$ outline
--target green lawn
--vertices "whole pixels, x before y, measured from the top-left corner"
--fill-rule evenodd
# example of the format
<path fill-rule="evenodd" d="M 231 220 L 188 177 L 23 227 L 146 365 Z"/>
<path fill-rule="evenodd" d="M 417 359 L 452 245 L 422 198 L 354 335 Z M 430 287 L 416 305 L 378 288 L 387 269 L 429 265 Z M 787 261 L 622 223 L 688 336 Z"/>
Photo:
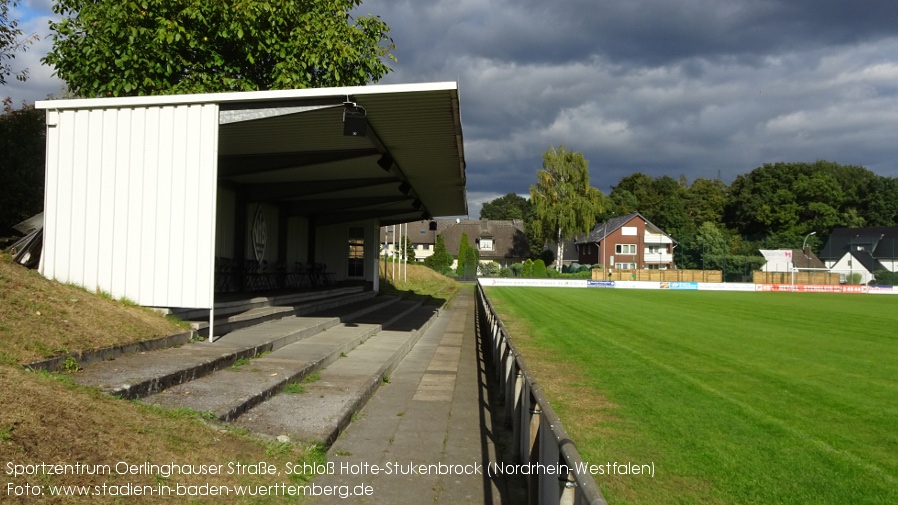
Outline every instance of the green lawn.
<path fill-rule="evenodd" d="M 609 462 L 655 463 L 655 476 L 596 476 L 596 480 L 610 504 L 713 503 L 802 504 L 898 504 L 898 297 L 865 295 L 702 292 L 589 289 L 489 288 L 487 292 L 531 364 L 586 461 L 598 464 Z"/>

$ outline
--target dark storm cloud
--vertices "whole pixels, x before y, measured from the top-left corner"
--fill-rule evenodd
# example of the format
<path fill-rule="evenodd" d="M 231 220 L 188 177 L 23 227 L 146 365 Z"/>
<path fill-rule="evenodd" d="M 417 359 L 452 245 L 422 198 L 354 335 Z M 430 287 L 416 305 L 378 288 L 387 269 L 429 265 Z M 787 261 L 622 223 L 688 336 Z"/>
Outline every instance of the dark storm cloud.
<path fill-rule="evenodd" d="M 548 145 L 566 144 L 589 158 L 593 184 L 606 191 L 622 177 L 639 170 L 656 176 L 721 177 L 727 181 L 766 162 L 828 159 L 842 163 L 861 164 L 884 175 L 897 175 L 894 162 L 898 150 L 888 138 L 898 127 L 898 37 L 898 5 L 892 2 L 657 0 L 603 1 L 482 1 L 404 2 L 369 0 L 362 7 L 381 16 L 392 27 L 399 61 L 384 82 L 460 81 L 472 214 L 477 214 L 480 202 L 508 192 L 526 193 Z"/>
<path fill-rule="evenodd" d="M 828 45 L 852 44 L 898 33 L 898 5 L 891 1 L 847 2 L 839 0 L 811 1 L 630 0 L 622 1 L 569 0 L 558 2 L 534 1 L 489 1 L 397 2 L 377 0 L 366 2 L 363 8 L 377 13 L 409 36 L 404 42 L 414 44 L 412 51 L 403 48 L 403 37 L 398 40 L 401 53 L 411 57 L 415 66 L 427 69 L 438 68 L 441 62 L 431 51 L 454 51 L 499 62 L 538 63 L 581 61 L 596 56 L 631 64 L 656 65 L 684 59 L 732 57 L 749 58 Z"/>
<path fill-rule="evenodd" d="M 548 146 L 564 144 L 588 158 L 593 185 L 606 191 L 622 177 L 638 171 L 657 176 L 722 177 L 726 182 L 767 162 L 828 160 L 865 166 L 882 175 L 897 176 L 898 78 L 898 4 L 893 1 L 795 0 L 559 0 L 446 0 L 426 1 L 364 0 L 357 13 L 376 13 L 391 27 L 398 60 L 382 83 L 459 81 L 468 177 L 469 210 L 476 218 L 481 203 L 509 192 L 526 194 Z M 25 88 L 14 82 L 14 94 L 33 101 L 59 89 L 48 77 L 50 70 L 33 63 L 47 48 L 44 40 L 19 61 L 30 61 L 33 78 Z"/>

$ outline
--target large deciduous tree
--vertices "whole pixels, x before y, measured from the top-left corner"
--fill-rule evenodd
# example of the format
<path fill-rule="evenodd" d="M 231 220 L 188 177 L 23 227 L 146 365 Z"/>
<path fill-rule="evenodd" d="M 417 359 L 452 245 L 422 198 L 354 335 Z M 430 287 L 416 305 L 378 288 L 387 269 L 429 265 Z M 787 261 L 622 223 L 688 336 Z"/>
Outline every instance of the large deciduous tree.
<path fill-rule="evenodd" d="M 18 25 L 18 20 L 10 18 L 10 8 L 17 6 L 18 0 L 0 0 L 0 85 L 6 84 L 6 78 L 13 73 L 12 68 L 8 60 L 14 59 L 16 51 L 25 50 L 27 45 L 31 43 L 36 39 L 36 35 L 32 35 L 28 37 L 24 37 L 24 33 Z M 27 69 L 15 75 L 18 80 L 25 81 L 27 77 Z"/>
<path fill-rule="evenodd" d="M 57 0 L 53 11 L 64 19 L 53 24 L 53 48 L 43 61 L 55 67 L 57 75 L 68 83 L 70 89 L 80 96 L 109 96 L 286 89 L 356 85 L 377 81 L 390 70 L 384 61 L 392 58 L 393 41 L 388 37 L 389 27 L 378 16 L 355 16 L 350 12 L 361 4 L 361 0 L 70 0 Z"/>
<path fill-rule="evenodd" d="M 563 257 L 564 241 L 569 240 L 579 233 L 587 233 L 595 223 L 595 216 L 601 212 L 602 197 L 599 190 L 590 186 L 589 180 L 588 163 L 580 152 L 570 151 L 564 145 L 557 148 L 552 147 L 543 154 L 543 169 L 537 171 L 537 184 L 530 187 L 531 200 L 536 212 L 534 228 L 542 242 L 553 240 L 557 242 L 556 268 L 560 273 Z"/>
<path fill-rule="evenodd" d="M 531 218 L 533 213 L 531 204 L 528 199 L 514 193 L 510 193 L 483 204 L 481 209 L 479 218 L 482 220 L 511 220 L 518 219 L 526 222 Z"/>

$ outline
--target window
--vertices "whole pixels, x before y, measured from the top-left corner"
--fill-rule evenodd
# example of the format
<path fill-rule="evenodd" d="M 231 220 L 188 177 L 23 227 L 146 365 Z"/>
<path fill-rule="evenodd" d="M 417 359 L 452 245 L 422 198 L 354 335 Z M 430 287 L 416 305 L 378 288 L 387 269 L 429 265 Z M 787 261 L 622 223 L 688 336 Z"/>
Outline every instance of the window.
<path fill-rule="evenodd" d="M 480 245 L 480 250 L 491 251 L 493 250 L 493 239 L 491 238 L 481 238 L 479 243 Z"/>
<path fill-rule="evenodd" d="M 621 270 L 632 270 L 637 268 L 635 263 L 616 263 L 614 268 Z"/>
<path fill-rule="evenodd" d="M 347 277 L 364 277 L 364 257 L 365 253 L 364 228 L 358 227 L 349 227 L 348 254 L 348 262 Z"/>
<path fill-rule="evenodd" d="M 636 244 L 617 244 L 615 248 L 616 254 L 635 255 L 636 253 Z"/>

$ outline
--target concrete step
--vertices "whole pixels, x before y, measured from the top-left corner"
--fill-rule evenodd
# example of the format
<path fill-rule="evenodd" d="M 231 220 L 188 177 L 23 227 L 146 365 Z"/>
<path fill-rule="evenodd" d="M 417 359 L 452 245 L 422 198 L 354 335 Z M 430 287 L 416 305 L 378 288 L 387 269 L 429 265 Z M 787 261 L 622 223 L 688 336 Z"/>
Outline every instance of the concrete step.
<path fill-rule="evenodd" d="M 96 363 L 73 375 L 75 382 L 86 385 L 95 386 L 108 393 L 130 399 L 142 397 L 182 383 L 192 381 L 214 372 L 232 366 L 238 359 L 251 358 L 264 352 L 272 351 L 316 334 L 338 325 L 360 319 L 373 312 L 381 310 L 399 301 L 396 297 L 380 296 L 333 307 L 305 316 L 293 316 L 237 330 L 214 342 L 194 342 L 182 346 L 124 356 L 113 360 Z"/>
<path fill-rule="evenodd" d="M 337 296 L 320 298 L 297 305 L 287 306 L 264 306 L 251 309 L 247 311 L 229 316 L 220 321 L 216 320 L 213 330 L 217 339 L 233 331 L 269 321 L 273 321 L 293 316 L 299 316 L 316 313 L 330 309 L 337 308 L 350 303 L 374 298 L 377 292 L 369 291 L 367 292 L 349 293 Z M 208 321 L 191 322 L 191 327 L 197 330 L 198 334 L 205 337 L 209 335 Z"/>
<path fill-rule="evenodd" d="M 255 407 L 236 420 L 235 424 L 254 432 L 277 436 L 285 435 L 294 440 L 312 441 L 330 445 L 349 424 L 354 416 L 386 381 L 391 373 L 436 318 L 439 308 L 424 305 L 370 338 L 350 353 L 319 372 L 319 380 L 303 384 L 304 392 L 297 394 L 282 393 Z"/>
<path fill-rule="evenodd" d="M 364 292 L 364 288 L 360 286 L 340 286 L 327 289 L 304 291 L 273 292 L 230 294 L 220 294 L 216 295 L 215 309 L 216 317 L 233 315 L 257 308 L 277 306 L 290 306 L 299 305 L 322 299 L 339 297 Z M 209 309 L 178 308 L 157 309 L 168 315 L 187 321 L 208 321 Z M 377 294 L 370 290 L 368 293 L 372 295 Z"/>
<path fill-rule="evenodd" d="M 420 307 L 420 302 L 401 301 L 353 321 L 332 327 L 322 332 L 235 366 L 221 370 L 194 381 L 176 386 L 146 397 L 144 402 L 171 408 L 187 407 L 197 411 L 210 412 L 223 421 L 231 421 L 279 392 L 292 382 L 296 382 L 352 353 L 355 348 L 372 338 L 385 327 L 398 322 Z"/>

